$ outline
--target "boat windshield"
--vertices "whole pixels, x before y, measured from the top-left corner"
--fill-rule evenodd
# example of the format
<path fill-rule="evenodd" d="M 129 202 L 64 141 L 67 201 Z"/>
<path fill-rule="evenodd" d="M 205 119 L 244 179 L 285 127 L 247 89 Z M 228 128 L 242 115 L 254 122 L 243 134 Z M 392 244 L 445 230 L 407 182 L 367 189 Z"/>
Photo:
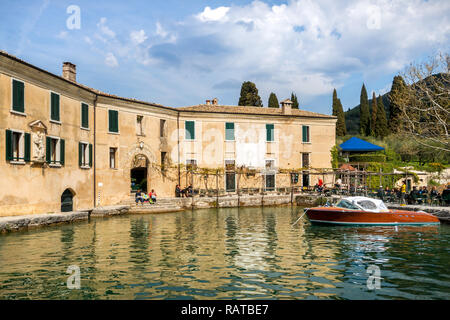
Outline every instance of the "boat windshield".
<path fill-rule="evenodd" d="M 352 209 L 356 210 L 361 209 L 356 206 L 349 201 L 344 199 L 342 199 L 336 206 L 340 208 L 351 209 Z"/>
<path fill-rule="evenodd" d="M 357 202 L 359 206 L 360 206 L 364 209 L 371 210 L 375 210 L 377 209 L 377 205 L 373 202 L 368 200 L 362 200 Z"/>

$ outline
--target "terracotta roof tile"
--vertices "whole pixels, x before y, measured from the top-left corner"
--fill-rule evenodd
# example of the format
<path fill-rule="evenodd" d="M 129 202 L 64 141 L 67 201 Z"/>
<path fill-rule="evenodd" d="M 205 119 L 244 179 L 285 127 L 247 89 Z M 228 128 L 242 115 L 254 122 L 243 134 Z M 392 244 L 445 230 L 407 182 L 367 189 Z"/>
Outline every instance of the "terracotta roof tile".
<path fill-rule="evenodd" d="M 197 112 L 220 113 L 245 114 L 268 115 L 279 115 L 283 116 L 281 108 L 268 108 L 264 107 L 244 106 L 237 106 L 215 105 L 211 105 L 201 104 L 199 105 L 183 107 L 178 108 L 179 110 Z M 321 114 L 309 111 L 297 109 L 292 109 L 291 114 L 286 116 L 314 117 L 333 119 L 337 117 Z"/>

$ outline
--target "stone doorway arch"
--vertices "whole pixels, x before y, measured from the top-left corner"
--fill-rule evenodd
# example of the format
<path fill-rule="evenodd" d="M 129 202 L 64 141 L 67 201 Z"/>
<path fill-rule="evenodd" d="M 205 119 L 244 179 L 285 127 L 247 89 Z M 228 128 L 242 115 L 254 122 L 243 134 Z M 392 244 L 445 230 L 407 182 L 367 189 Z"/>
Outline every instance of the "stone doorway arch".
<path fill-rule="evenodd" d="M 148 192 L 149 174 L 149 160 L 145 155 L 139 154 L 134 157 L 132 164 L 130 168 L 131 189 L 132 193 L 134 191 L 140 190 L 144 192 Z"/>
<path fill-rule="evenodd" d="M 155 163 L 155 157 L 153 153 L 147 145 L 142 141 L 141 141 L 131 146 L 128 155 L 128 161 L 126 165 L 127 170 L 130 174 L 130 188 L 132 192 L 136 191 L 138 187 L 139 188 L 148 192 L 150 186 L 151 168 L 152 163 Z"/>
<path fill-rule="evenodd" d="M 66 189 L 65 189 L 61 196 L 61 212 L 69 212 L 74 211 L 74 201 L 75 193 L 72 189 L 68 188 Z"/>

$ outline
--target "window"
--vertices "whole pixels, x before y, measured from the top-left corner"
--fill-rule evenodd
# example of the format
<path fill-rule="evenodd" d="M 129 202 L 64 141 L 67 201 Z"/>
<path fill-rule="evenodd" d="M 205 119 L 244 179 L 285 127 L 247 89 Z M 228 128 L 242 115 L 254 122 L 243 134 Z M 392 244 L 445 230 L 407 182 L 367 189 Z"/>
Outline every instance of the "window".
<path fill-rule="evenodd" d="M 81 128 L 88 129 L 89 129 L 89 106 L 85 103 L 81 103 Z"/>
<path fill-rule="evenodd" d="M 225 128 L 226 132 L 225 133 L 227 142 L 228 141 L 234 141 L 235 139 L 234 123 L 228 123 L 228 121 L 225 125 Z"/>
<path fill-rule="evenodd" d="M 51 109 L 50 114 L 50 120 L 52 120 L 58 122 L 60 121 L 60 95 L 53 92 L 50 93 L 51 99 L 50 97 L 51 102 L 50 109 Z"/>
<path fill-rule="evenodd" d="M 143 130 L 143 118 L 145 118 L 141 115 L 137 115 L 136 122 L 136 134 L 139 135 L 144 135 Z"/>
<path fill-rule="evenodd" d="M 117 148 L 113 148 L 111 147 L 109 152 L 110 164 L 110 168 L 114 169 L 118 168 L 116 167 L 117 163 L 116 158 Z"/>
<path fill-rule="evenodd" d="M 79 142 L 79 166 L 83 168 L 88 168 L 92 167 L 92 144 L 91 144 L 84 142 Z"/>
<path fill-rule="evenodd" d="M 303 125 L 302 128 L 302 141 L 303 143 L 307 143 L 310 142 L 310 131 L 309 126 L 307 126 Z"/>
<path fill-rule="evenodd" d="M 226 175 L 225 180 L 226 184 L 225 189 L 226 187 L 226 192 L 235 192 L 236 190 L 236 183 L 235 164 L 235 160 L 225 160 L 225 173 Z"/>
<path fill-rule="evenodd" d="M 118 115 L 118 111 L 114 110 L 108 110 L 108 116 L 109 132 L 112 133 L 119 133 Z"/>
<path fill-rule="evenodd" d="M 194 140 L 195 138 L 195 122 L 193 121 L 185 121 L 185 139 L 188 140 Z"/>
<path fill-rule="evenodd" d="M 302 153 L 302 167 L 304 168 L 308 168 L 310 165 L 310 157 L 309 153 Z"/>
<path fill-rule="evenodd" d="M 266 140 L 267 142 L 271 142 L 274 141 L 274 124 L 266 124 Z"/>
<path fill-rule="evenodd" d="M 336 206 L 336 207 L 348 209 L 359 210 L 360 208 L 350 202 L 350 201 L 342 199 Z"/>
<path fill-rule="evenodd" d="M 188 159 L 186 162 L 186 167 L 187 171 L 195 171 L 197 168 L 197 160 L 192 159 Z"/>
<path fill-rule="evenodd" d="M 309 172 L 307 171 L 303 171 L 302 174 L 302 186 L 305 187 L 309 187 L 310 183 L 309 184 L 310 179 L 309 176 Z"/>
<path fill-rule="evenodd" d="M 64 139 L 62 139 L 55 137 L 46 137 L 46 160 L 48 164 L 56 166 L 64 165 L 65 147 L 65 143 Z"/>
<path fill-rule="evenodd" d="M 271 191 L 275 190 L 275 161 L 273 160 L 266 160 L 265 163 L 266 170 L 265 179 L 265 187 L 266 191 Z"/>
<path fill-rule="evenodd" d="M 168 153 L 164 152 L 161 152 L 161 171 L 163 174 L 166 170 L 166 166 L 165 168 L 166 162 L 166 154 Z"/>
<path fill-rule="evenodd" d="M 12 82 L 12 111 L 23 113 L 25 112 L 24 107 L 24 83 L 20 81 L 13 79 Z"/>
<path fill-rule="evenodd" d="M 160 137 L 165 137 L 165 132 L 166 120 L 160 119 Z"/>
<path fill-rule="evenodd" d="M 12 130 L 6 130 L 6 160 L 8 161 L 19 162 L 30 161 L 30 134 Z"/>

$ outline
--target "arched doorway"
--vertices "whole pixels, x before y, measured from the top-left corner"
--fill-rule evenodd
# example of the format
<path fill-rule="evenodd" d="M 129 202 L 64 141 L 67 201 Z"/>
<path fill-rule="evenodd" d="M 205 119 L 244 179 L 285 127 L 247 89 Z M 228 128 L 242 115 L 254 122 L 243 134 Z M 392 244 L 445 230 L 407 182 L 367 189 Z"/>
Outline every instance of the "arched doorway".
<path fill-rule="evenodd" d="M 148 160 L 146 156 L 141 154 L 139 154 L 134 157 L 130 171 L 131 183 L 131 192 L 136 191 L 139 189 L 144 192 L 148 192 Z"/>
<path fill-rule="evenodd" d="M 74 193 L 69 189 L 67 189 L 62 193 L 61 198 L 61 212 L 69 212 L 73 211 L 73 201 Z"/>

